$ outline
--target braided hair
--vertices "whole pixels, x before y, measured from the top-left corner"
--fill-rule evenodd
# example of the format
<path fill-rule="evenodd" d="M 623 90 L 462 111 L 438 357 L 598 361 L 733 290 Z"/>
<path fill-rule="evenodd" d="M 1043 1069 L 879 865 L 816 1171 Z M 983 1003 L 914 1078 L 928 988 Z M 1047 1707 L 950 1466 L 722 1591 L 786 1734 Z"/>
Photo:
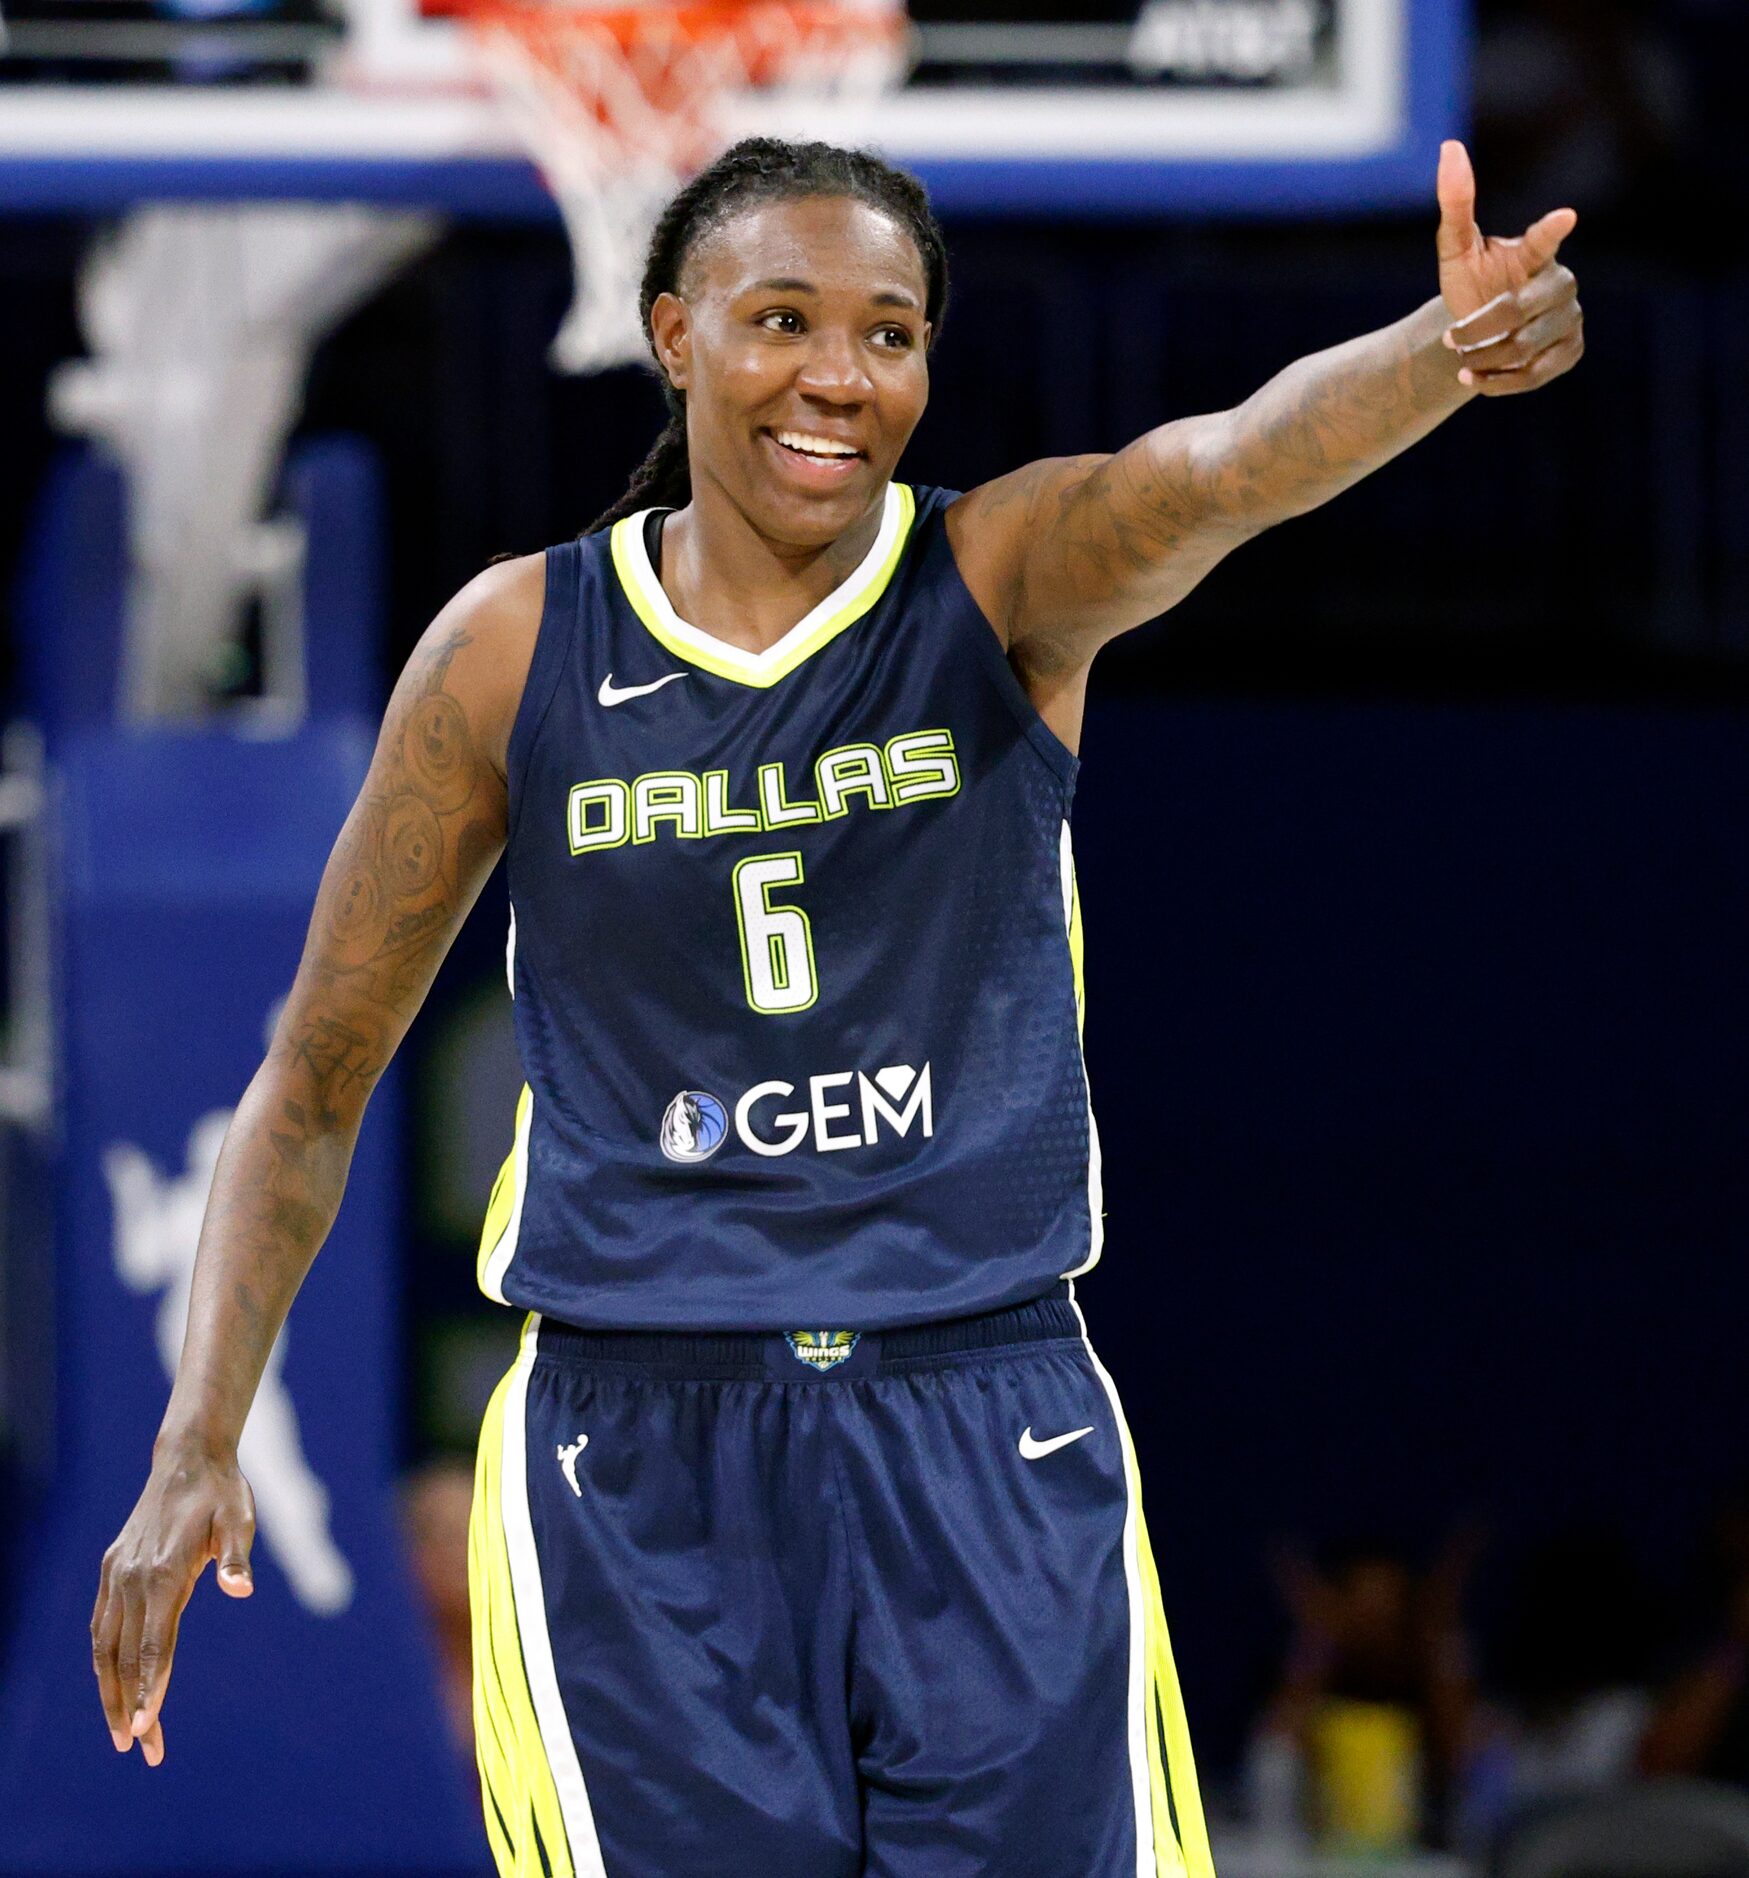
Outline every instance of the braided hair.
<path fill-rule="evenodd" d="M 915 243 L 926 277 L 925 318 L 937 333 L 945 311 L 948 287 L 946 245 L 920 182 L 870 154 L 818 142 L 794 143 L 768 138 L 748 138 L 735 145 L 688 182 L 665 207 L 650 241 L 640 292 L 640 314 L 648 336 L 652 306 L 660 294 L 676 292 L 686 261 L 699 239 L 751 205 L 813 197 L 847 197 L 883 212 L 906 229 Z M 684 507 L 691 498 L 685 399 L 662 374 L 662 387 L 670 418 L 621 498 L 583 532 L 591 535 L 646 507 Z"/>

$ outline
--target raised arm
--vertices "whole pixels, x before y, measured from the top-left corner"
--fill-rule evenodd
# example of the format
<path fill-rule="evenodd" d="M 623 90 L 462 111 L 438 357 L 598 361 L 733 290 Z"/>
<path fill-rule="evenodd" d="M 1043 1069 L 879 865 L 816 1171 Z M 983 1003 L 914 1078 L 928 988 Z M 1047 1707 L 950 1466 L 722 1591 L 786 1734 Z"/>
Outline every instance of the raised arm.
<path fill-rule="evenodd" d="M 265 1060 L 240 1101 L 219 1156 L 200 1237 L 184 1346 L 146 1485 L 123 1531 L 104 1557 L 91 1630 L 101 1701 L 118 1752 L 138 1740 L 153 1767 L 164 1755 L 160 1715 L 182 1610 L 209 1558 L 218 1560 L 220 1588 L 237 1597 L 249 1595 L 254 1502 L 237 1464 L 238 1440 L 274 1341 L 338 1210 L 365 1107 L 506 840 L 506 749 L 540 617 L 544 563 L 536 557 L 491 568 L 452 602 L 428 630 L 394 690 L 365 783 L 327 862 L 298 970 Z"/>
<path fill-rule="evenodd" d="M 1396 324 L 1295 362 L 1232 410 L 1178 419 L 1146 434 L 1114 455 L 1040 461 L 972 491 L 948 512 L 951 537 L 962 572 L 1042 709 L 1077 721 L 1086 667 L 1099 644 L 1173 606 L 1241 541 L 1324 502 L 1393 458 L 1475 396 L 1504 396 L 1535 388 L 1571 368 L 1583 347 L 1575 278 L 1554 256 L 1577 219 L 1569 208 L 1546 214 L 1519 239 L 1483 238 L 1474 219 L 1474 178 L 1466 151 L 1456 142 L 1443 146 L 1437 184 L 1441 215 L 1437 238 L 1440 294 Z"/>

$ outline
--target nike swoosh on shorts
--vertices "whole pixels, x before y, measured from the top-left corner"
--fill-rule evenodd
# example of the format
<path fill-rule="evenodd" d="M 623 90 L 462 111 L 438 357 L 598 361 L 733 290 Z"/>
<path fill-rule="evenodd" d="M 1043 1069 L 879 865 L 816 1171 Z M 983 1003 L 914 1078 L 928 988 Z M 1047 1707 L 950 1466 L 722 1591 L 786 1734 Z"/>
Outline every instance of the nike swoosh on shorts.
<path fill-rule="evenodd" d="M 1030 1425 L 1020 1435 L 1018 1446 L 1021 1456 L 1029 1462 L 1045 1457 L 1093 1432 L 1092 1426 L 1084 1427 L 1043 1441 L 1035 1440 Z"/>

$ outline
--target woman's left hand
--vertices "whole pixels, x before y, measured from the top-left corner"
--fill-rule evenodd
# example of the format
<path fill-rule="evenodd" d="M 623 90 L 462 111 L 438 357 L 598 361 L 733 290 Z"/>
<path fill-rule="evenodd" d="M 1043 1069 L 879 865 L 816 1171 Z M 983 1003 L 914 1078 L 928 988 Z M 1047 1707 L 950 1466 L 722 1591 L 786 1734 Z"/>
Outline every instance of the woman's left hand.
<path fill-rule="evenodd" d="M 1584 350 L 1582 315 L 1574 273 L 1555 259 L 1560 245 L 1576 226 L 1577 214 L 1567 207 L 1543 215 L 1519 238 L 1483 237 L 1475 221 L 1475 178 L 1465 145 L 1454 140 L 1443 143 L 1436 186 L 1441 213 L 1437 242 L 1441 295 L 1454 320 L 1443 341 L 1461 356 L 1460 382 L 1485 396 L 1505 396 L 1535 389 L 1570 370 Z"/>

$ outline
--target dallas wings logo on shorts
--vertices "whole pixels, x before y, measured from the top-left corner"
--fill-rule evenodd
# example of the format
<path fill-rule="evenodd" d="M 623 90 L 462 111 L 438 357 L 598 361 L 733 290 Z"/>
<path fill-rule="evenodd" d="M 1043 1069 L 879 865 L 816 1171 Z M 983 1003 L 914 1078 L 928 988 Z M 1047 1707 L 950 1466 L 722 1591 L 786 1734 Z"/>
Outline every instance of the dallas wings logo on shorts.
<path fill-rule="evenodd" d="M 714 1095 L 699 1091 L 683 1091 L 673 1098 L 663 1115 L 659 1136 L 660 1149 L 668 1159 L 682 1163 L 696 1163 L 708 1159 L 722 1143 L 727 1134 L 728 1118 L 724 1106 Z"/>
<path fill-rule="evenodd" d="M 831 1369 L 848 1359 L 859 1340 L 861 1333 L 848 1330 L 803 1330 L 785 1334 L 793 1353 L 800 1361 L 820 1371 Z"/>

